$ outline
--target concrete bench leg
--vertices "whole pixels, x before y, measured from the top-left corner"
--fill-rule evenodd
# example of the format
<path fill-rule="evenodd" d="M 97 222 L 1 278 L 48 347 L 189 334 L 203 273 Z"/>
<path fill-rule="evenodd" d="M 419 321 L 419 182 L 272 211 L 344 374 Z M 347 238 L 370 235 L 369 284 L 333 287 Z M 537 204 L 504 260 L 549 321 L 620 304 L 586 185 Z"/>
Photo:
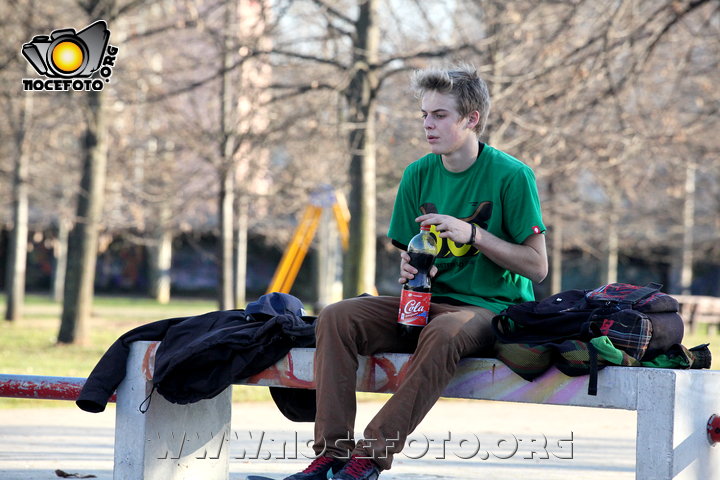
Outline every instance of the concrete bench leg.
<path fill-rule="evenodd" d="M 187 405 L 177 405 L 169 402 L 156 392 L 152 394 L 148 411 L 143 414 L 139 409 L 151 391 L 152 385 L 146 373 L 149 360 L 148 350 L 155 347 L 154 342 L 137 342 L 132 345 L 125 379 L 119 387 L 116 412 L 114 467 L 113 480 L 179 480 L 184 479 L 227 480 L 229 467 L 229 449 L 231 410 L 231 387 L 214 398 Z"/>
<path fill-rule="evenodd" d="M 711 446 L 707 439 L 706 425 L 711 414 L 720 412 L 720 372 L 704 371 L 700 376 L 697 371 L 669 370 L 653 370 L 639 378 L 637 419 L 636 480 L 695 479 L 720 480 L 720 448 Z"/>

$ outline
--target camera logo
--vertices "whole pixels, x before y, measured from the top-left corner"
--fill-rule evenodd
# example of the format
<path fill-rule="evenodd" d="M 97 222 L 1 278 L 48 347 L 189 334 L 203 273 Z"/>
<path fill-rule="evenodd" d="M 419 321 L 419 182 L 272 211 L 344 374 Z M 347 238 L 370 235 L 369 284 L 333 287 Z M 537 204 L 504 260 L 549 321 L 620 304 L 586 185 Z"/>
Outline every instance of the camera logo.
<path fill-rule="evenodd" d="M 100 19 L 77 33 L 73 28 L 55 30 L 49 35 L 39 35 L 23 45 L 21 53 L 38 73 L 48 79 L 22 79 L 24 91 L 100 91 L 110 79 L 117 55 L 118 48 L 108 44 L 110 35 L 106 22 Z"/>

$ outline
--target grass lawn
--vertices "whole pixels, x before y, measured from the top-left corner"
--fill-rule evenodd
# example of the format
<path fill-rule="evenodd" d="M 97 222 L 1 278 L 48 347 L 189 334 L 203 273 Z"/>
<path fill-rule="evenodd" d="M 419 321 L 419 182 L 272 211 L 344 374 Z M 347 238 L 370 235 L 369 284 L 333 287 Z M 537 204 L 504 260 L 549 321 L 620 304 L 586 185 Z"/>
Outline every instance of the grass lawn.
<path fill-rule="evenodd" d="M 87 377 L 97 362 L 111 344 L 121 335 L 136 326 L 168 318 L 194 315 L 217 310 L 217 303 L 213 300 L 191 299 L 174 299 L 166 306 L 147 298 L 97 296 L 94 301 L 91 320 L 87 329 L 89 338 L 86 345 L 61 345 L 56 343 L 62 306 L 41 295 L 27 295 L 23 318 L 14 324 L 0 319 L 0 373 L 78 377 Z M 267 388 L 234 386 L 234 401 L 269 400 L 270 396 Z M 0 398 L 0 408 L 43 406 L 69 406 L 68 402 L 47 400 L 31 400 Z M 6 297 L 0 298 L 0 308 L 4 314 Z"/>
<path fill-rule="evenodd" d="M 87 330 L 89 338 L 87 345 L 60 345 L 56 343 L 62 306 L 41 295 L 30 295 L 25 299 L 24 318 L 15 323 L 0 320 L 0 373 L 79 377 L 86 377 L 106 350 L 120 335 L 137 326 L 166 318 L 194 315 L 216 310 L 218 304 L 213 300 L 189 299 L 174 299 L 167 305 L 160 305 L 152 300 L 145 298 L 99 296 L 94 300 L 92 317 Z M 690 347 L 703 343 L 710 343 L 713 354 L 713 368 L 718 369 L 720 365 L 720 336 L 716 331 L 710 332 L 704 330 L 685 335 L 684 345 Z M 238 401 L 270 400 L 268 388 L 234 386 L 233 400 Z M 67 406 L 67 402 L 44 400 L 29 400 L 0 398 L 0 407 Z M 0 299 L 0 310 L 5 313 L 5 296 Z M 376 397 L 368 393 L 358 396 L 362 400 Z"/>

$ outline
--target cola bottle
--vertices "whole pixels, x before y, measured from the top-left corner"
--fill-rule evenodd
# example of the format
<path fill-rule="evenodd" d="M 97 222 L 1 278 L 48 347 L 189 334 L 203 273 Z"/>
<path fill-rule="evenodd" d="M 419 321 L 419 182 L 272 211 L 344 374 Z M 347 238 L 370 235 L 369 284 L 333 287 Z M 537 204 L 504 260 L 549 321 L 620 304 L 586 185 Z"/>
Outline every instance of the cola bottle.
<path fill-rule="evenodd" d="M 431 294 L 430 270 L 433 264 L 436 253 L 436 242 L 434 236 L 430 234 L 430 226 L 421 226 L 420 232 L 412 238 L 408 245 L 407 251 L 410 257 L 410 264 L 418 270 L 414 277 L 403 284 L 398 317 L 399 332 L 402 336 L 415 338 L 419 335 L 421 328 L 428 323 Z"/>

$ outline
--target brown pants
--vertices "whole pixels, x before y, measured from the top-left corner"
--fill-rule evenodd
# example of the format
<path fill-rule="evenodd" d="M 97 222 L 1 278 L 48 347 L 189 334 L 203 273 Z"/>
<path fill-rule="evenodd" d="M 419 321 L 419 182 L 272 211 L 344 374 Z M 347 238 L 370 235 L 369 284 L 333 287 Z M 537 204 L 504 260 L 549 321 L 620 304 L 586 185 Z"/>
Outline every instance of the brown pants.
<path fill-rule="evenodd" d="M 353 437 L 356 409 L 355 385 L 356 387 L 357 355 L 371 355 L 375 353 L 413 351 L 414 345 L 408 345 L 399 338 L 396 324 L 399 305 L 399 297 L 371 297 L 367 296 L 345 300 L 324 308 L 317 319 L 316 332 L 315 376 L 317 383 L 317 408 L 314 451 L 336 457 L 346 457 L 350 454 L 372 458 L 382 469 L 390 469 L 394 454 L 401 451 L 409 434 L 415 429 L 437 400 L 455 373 L 458 362 L 463 357 L 474 355 L 493 355 L 494 335 L 491 327 L 492 311 L 479 307 L 431 303 L 430 323 L 424 327 L 414 350 L 413 359 L 405 377 L 396 392 L 385 404 L 364 430 L 364 439 L 356 443 Z"/>

